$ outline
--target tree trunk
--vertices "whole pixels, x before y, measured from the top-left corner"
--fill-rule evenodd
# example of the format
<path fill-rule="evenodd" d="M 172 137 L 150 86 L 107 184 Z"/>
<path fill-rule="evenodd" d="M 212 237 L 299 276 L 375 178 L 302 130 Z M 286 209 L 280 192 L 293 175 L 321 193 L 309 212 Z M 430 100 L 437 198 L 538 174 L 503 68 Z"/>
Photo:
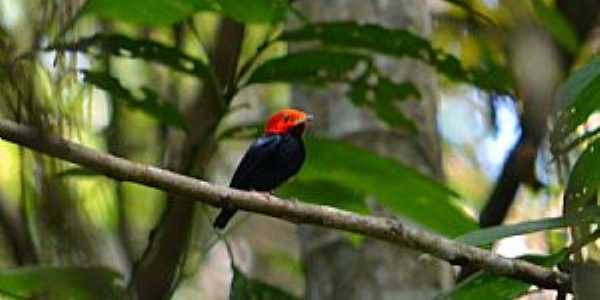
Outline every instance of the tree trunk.
<path fill-rule="evenodd" d="M 359 246 L 355 246 L 335 232 L 308 226 L 301 226 L 300 231 L 302 262 L 304 266 L 306 284 L 305 299 L 430 299 L 453 282 L 449 265 L 433 259 L 422 259 L 421 253 L 369 239 Z M 402 103 L 406 113 L 415 120 L 419 129 L 419 135 L 409 135 L 396 131 L 384 129 L 372 114 L 356 108 L 348 101 L 344 101 L 344 91 L 332 88 L 329 92 L 317 92 L 301 88 L 294 88 L 294 99 L 301 99 L 300 104 L 316 115 L 316 130 L 345 139 L 357 145 L 399 160 L 423 172 L 438 178 L 442 177 L 440 144 L 436 130 L 435 118 L 438 95 L 438 85 L 433 71 L 423 64 L 410 60 L 399 61 L 386 58 L 378 58 L 378 66 L 397 81 L 410 80 L 418 87 L 422 95 L 422 100 Z M 371 22 L 379 21 L 389 28 L 408 28 L 425 37 L 431 33 L 431 20 L 426 1 L 412 0 L 380 1 L 346 0 L 317 1 L 302 2 L 300 8 L 310 19 L 319 21 L 348 19 Z M 375 213 L 386 214 L 381 208 L 374 208 Z"/>
<path fill-rule="evenodd" d="M 195 211 L 195 202 L 190 199 L 176 195 L 169 195 L 177 200 L 169 199 L 160 223 L 151 236 L 149 244 L 140 262 L 129 288 L 130 294 L 138 299 L 150 300 L 154 299 L 158 300 L 170 298 L 175 284 L 178 280 L 180 268 L 185 259 L 185 254 L 188 249 L 194 222 Z M 204 176 L 206 166 L 214 154 L 216 147 L 215 129 L 226 112 L 226 107 L 231 99 L 227 98 L 227 103 L 222 103 L 221 92 L 208 83 L 203 89 L 203 93 L 187 113 L 187 123 L 194 131 L 187 135 L 180 150 L 180 154 L 170 161 L 171 168 L 182 174 Z M 211 61 L 220 87 L 231 90 L 244 35 L 244 25 L 224 17 L 221 22 L 213 57 Z"/>

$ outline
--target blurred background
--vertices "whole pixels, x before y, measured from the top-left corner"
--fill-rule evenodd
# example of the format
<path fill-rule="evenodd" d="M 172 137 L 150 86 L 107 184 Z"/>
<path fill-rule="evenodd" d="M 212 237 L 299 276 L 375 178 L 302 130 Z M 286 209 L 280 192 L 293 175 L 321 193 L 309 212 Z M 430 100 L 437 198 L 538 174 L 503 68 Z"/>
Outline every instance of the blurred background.
<path fill-rule="evenodd" d="M 0 112 L 3 118 L 34 126 L 97 150 L 226 185 L 247 146 L 261 134 L 265 118 L 282 107 L 298 107 L 316 116 L 306 135 L 308 158 L 302 173 L 275 192 L 280 196 L 364 213 L 397 218 L 455 239 L 479 228 L 537 220 L 552 220 L 500 234 L 490 233 L 477 243 L 509 257 L 534 256 L 552 266 L 570 260 L 568 255 L 556 262 L 556 254 L 587 234 L 569 234 L 564 198 L 571 169 L 587 143 L 571 143 L 572 136 L 589 136 L 599 121 L 594 106 L 569 129 L 570 136 L 555 134 L 559 112 L 583 89 L 568 77 L 591 61 L 597 50 L 599 1 L 407 0 L 220 1 L 0 0 Z M 475 268 L 460 269 L 421 253 L 351 234 L 290 223 L 249 213 L 239 213 L 221 237 L 211 228 L 217 209 L 136 184 L 120 182 L 7 142 L 0 142 L 0 298 L 27 299 L 44 296 L 54 299 L 115 299 L 135 295 L 140 299 L 473 299 L 555 299 L 557 292 L 541 290 L 513 280 L 484 275 Z M 595 261 L 599 253 L 594 242 L 579 247 L 573 261 Z M 585 94 L 593 100 L 595 89 Z"/>

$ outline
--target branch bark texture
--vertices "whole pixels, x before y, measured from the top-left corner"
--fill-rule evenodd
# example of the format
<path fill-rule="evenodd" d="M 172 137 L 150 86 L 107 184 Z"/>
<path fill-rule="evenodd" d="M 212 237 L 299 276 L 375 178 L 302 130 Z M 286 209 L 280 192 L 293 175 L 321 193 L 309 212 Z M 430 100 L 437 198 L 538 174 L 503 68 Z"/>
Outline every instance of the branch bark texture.
<path fill-rule="evenodd" d="M 222 207 L 226 205 L 232 205 L 241 209 L 282 219 L 298 224 L 310 224 L 352 232 L 379 239 L 425 252 L 454 264 L 472 264 L 489 272 L 521 280 L 542 288 L 553 289 L 570 290 L 570 275 L 539 266 L 522 260 L 506 258 L 486 250 L 460 243 L 422 229 L 392 219 L 361 215 L 330 207 L 303 203 L 295 200 L 285 201 L 277 197 L 253 192 L 247 192 L 216 185 L 155 167 L 137 163 L 96 151 L 60 138 L 49 137 L 38 129 L 22 125 L 6 120 L 0 120 L 0 138 L 29 148 L 42 153 L 74 163 L 117 180 L 132 182 L 160 189 L 164 191 L 181 195 L 213 206 Z"/>

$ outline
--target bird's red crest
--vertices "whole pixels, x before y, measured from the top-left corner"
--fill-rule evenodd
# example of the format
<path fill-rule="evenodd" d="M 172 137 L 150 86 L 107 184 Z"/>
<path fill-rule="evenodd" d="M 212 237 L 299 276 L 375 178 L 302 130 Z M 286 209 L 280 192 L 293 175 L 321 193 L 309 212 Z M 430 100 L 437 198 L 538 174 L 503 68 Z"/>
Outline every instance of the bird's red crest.
<path fill-rule="evenodd" d="M 291 128 L 296 128 L 299 126 L 304 126 L 304 123 L 310 120 L 310 116 L 303 112 L 299 110 L 287 108 L 280 111 L 271 116 L 266 125 L 265 132 L 268 134 L 284 134 L 290 132 Z"/>

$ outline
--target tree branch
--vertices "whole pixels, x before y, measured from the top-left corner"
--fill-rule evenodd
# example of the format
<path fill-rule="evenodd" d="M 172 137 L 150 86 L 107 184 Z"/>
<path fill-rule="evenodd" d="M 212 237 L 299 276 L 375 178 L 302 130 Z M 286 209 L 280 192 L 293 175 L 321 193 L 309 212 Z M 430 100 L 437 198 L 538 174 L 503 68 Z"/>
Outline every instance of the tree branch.
<path fill-rule="evenodd" d="M 312 224 L 356 233 L 376 238 L 425 252 L 454 264 L 472 264 L 491 273 L 515 278 L 535 285 L 541 288 L 567 290 L 571 290 L 570 275 L 521 260 L 506 258 L 486 250 L 460 243 L 422 229 L 387 218 L 360 215 L 331 207 L 302 203 L 294 200 L 286 201 L 276 197 L 252 192 L 247 192 L 216 185 L 155 167 L 137 163 L 87 148 L 60 138 L 49 137 L 37 129 L 5 120 L 0 120 L 0 138 L 79 165 L 117 180 L 133 182 L 185 196 L 210 205 L 221 207 L 225 205 L 286 220 L 298 224 Z"/>

